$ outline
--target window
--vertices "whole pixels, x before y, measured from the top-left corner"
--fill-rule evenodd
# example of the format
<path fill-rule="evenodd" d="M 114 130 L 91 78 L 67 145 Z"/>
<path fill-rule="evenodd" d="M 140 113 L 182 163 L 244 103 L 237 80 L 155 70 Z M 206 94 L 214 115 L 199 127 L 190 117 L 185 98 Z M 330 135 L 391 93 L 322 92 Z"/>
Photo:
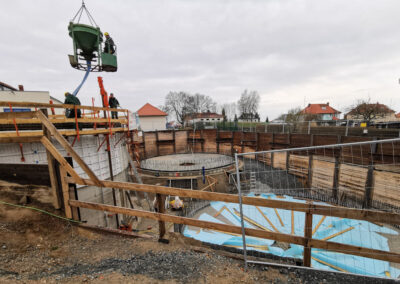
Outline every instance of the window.
<path fill-rule="evenodd" d="M 202 121 L 204 121 L 203 117 L 201 120 Z"/>
<path fill-rule="evenodd" d="M 326 106 L 322 106 L 322 110 L 326 110 Z"/>
<path fill-rule="evenodd" d="M 214 118 L 211 120 L 214 121 Z"/>

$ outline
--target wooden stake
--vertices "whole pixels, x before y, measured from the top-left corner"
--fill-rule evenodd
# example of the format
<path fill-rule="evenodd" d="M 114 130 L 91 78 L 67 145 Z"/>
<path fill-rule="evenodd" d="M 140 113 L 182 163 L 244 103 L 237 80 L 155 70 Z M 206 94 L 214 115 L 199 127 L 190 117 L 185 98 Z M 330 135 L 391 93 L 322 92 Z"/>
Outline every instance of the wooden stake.
<path fill-rule="evenodd" d="M 69 196 L 70 196 L 68 183 L 67 183 L 66 179 L 67 175 L 67 172 L 64 166 L 60 165 L 60 169 L 61 183 L 63 196 L 64 204 L 64 208 L 66 217 L 71 219 L 72 217 L 72 212 L 71 208 L 69 204 Z"/>
<path fill-rule="evenodd" d="M 163 214 L 165 211 L 165 206 L 164 202 L 165 200 L 163 195 L 159 194 L 156 195 L 156 196 L 159 213 Z M 161 220 L 159 220 L 159 239 L 162 239 L 166 233 L 165 222 Z"/>
<path fill-rule="evenodd" d="M 312 221 L 313 215 L 310 213 L 306 213 L 305 215 L 305 219 L 304 236 L 307 240 L 307 244 L 304 248 L 303 261 L 303 265 L 307 267 L 311 267 L 311 247 L 309 241 L 311 240 L 312 236 Z"/>

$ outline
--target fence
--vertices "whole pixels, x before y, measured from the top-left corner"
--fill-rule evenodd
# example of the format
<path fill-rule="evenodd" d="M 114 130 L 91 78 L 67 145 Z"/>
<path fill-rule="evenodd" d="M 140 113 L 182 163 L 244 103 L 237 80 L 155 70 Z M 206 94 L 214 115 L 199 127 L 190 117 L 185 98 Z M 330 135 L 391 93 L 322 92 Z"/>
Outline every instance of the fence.
<path fill-rule="evenodd" d="M 262 199 L 301 203 L 304 207 L 319 205 L 333 206 L 342 205 L 348 208 L 377 208 L 389 212 L 400 212 L 400 161 L 396 154 L 400 148 L 400 138 L 377 141 L 369 141 L 343 144 L 285 149 L 235 154 L 236 163 L 243 161 L 243 171 L 237 170 L 236 179 L 240 199 L 250 196 L 258 196 Z M 270 253 L 296 258 L 304 257 L 304 265 L 325 269 L 378 276 L 397 277 L 400 273 L 388 260 L 380 261 L 357 256 L 345 256 L 341 250 L 332 253 L 320 248 L 316 249 L 311 243 L 315 241 L 326 241 L 331 240 L 343 244 L 357 246 L 358 250 L 362 248 L 370 248 L 385 251 L 400 251 L 393 241 L 398 234 L 398 229 L 390 225 L 393 221 L 387 218 L 374 222 L 355 221 L 351 216 L 333 217 L 325 212 L 312 212 L 300 213 L 293 210 L 281 210 L 256 206 L 248 206 L 241 202 L 238 206 L 226 205 L 224 216 L 233 216 L 240 217 L 242 232 L 242 245 L 247 266 L 247 250 L 263 250 L 267 247 Z M 283 246 L 279 244 L 248 239 L 244 233 L 247 228 L 260 228 L 264 230 L 304 237 L 308 240 L 303 250 L 294 243 L 289 246 Z"/>
<path fill-rule="evenodd" d="M 39 119 L 43 126 L 43 134 L 33 140 L 40 141 L 46 148 L 49 155 L 61 165 L 59 182 L 61 183 L 65 213 L 68 218 L 79 219 L 78 208 L 84 208 L 115 213 L 118 220 L 118 214 L 148 218 L 159 222 L 159 238 L 163 238 L 166 232 L 166 222 L 202 228 L 212 235 L 213 239 L 217 239 L 217 233 L 223 233 L 230 238 L 243 236 L 244 252 L 246 253 L 246 236 L 257 240 L 252 244 L 253 248 L 265 248 L 277 252 L 276 245 L 264 245 L 265 241 L 277 243 L 278 249 L 284 247 L 286 243 L 292 244 L 290 252 L 282 256 L 301 255 L 303 251 L 298 248 L 304 246 L 304 264 L 309 266 L 312 260 L 317 259 L 322 262 L 328 263 L 327 258 L 322 259 L 321 253 L 318 258 L 310 251 L 315 249 L 357 257 L 400 263 L 400 253 L 385 250 L 384 247 L 375 248 L 375 241 L 379 236 L 374 235 L 369 246 L 363 246 L 352 243 L 338 242 L 334 238 L 344 235 L 344 231 L 360 232 L 354 228 L 357 224 L 350 223 L 351 227 L 331 235 L 320 238 L 316 238 L 320 232 L 313 238 L 313 232 L 325 227 L 324 220 L 334 227 L 340 227 L 340 223 L 333 223 L 332 217 L 358 220 L 362 223 L 368 223 L 373 230 L 382 233 L 389 234 L 393 232 L 375 223 L 380 223 L 400 225 L 400 214 L 396 213 L 333 206 L 329 204 L 315 203 L 308 203 L 301 200 L 290 199 L 286 200 L 280 196 L 268 198 L 263 198 L 252 196 L 243 196 L 240 191 L 241 185 L 240 177 L 246 175 L 246 167 L 242 174 L 237 172 L 239 195 L 181 189 L 177 188 L 122 182 L 100 180 L 55 127 L 41 112 L 30 112 L 30 117 Z M 122 197 L 126 192 L 142 192 L 152 194 L 156 197 L 158 212 L 124 207 L 125 203 L 110 205 L 76 200 L 74 189 L 75 185 L 90 185 L 96 187 L 118 189 Z M 242 226 L 237 226 L 235 222 L 225 224 L 213 218 L 201 219 L 177 216 L 166 213 L 164 204 L 165 196 L 180 196 L 178 197 L 213 201 L 219 204 L 227 204 L 216 213 L 226 215 L 226 208 L 241 216 Z M 294 228 L 290 234 L 285 230 L 281 230 L 275 225 L 276 230 L 260 225 L 261 221 L 257 220 L 251 220 L 251 216 L 243 214 L 243 209 L 247 207 L 258 208 L 264 213 L 260 215 L 267 220 L 269 213 L 262 211 L 269 207 L 277 216 L 281 213 L 283 221 L 283 211 L 293 212 L 288 215 L 293 216 L 290 228 Z M 88 178 L 81 177 L 69 164 L 52 143 L 51 136 L 63 147 L 80 166 Z M 302 216 L 304 221 L 305 235 L 300 234 L 294 220 L 298 221 Z M 245 154 L 251 163 L 260 162 L 256 153 Z M 383 272 L 390 277 L 396 277 L 397 271 L 389 268 Z M 322 215 L 316 227 L 312 230 L 313 216 Z M 231 203 L 240 207 L 240 212 L 229 207 Z M 324 147 L 314 147 L 316 155 Z M 245 220 L 254 226 L 244 226 Z M 388 141 L 378 141 L 374 143 L 391 143 Z M 250 180 L 254 180 L 254 175 L 250 174 Z M 236 164 L 240 163 L 236 155 Z M 392 144 L 399 141 L 393 139 Z M 13 119 L 19 115 L 13 114 Z M 383 269 L 388 268 L 383 264 Z"/>

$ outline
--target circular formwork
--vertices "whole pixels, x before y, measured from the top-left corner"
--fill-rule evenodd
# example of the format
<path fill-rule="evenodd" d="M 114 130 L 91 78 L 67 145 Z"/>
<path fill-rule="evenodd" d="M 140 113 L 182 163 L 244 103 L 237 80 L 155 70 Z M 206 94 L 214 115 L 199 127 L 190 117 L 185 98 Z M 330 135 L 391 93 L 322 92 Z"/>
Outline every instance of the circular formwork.
<path fill-rule="evenodd" d="M 179 154 L 160 156 L 147 159 L 141 161 L 140 170 L 145 174 L 160 176 L 195 176 L 203 174 L 203 167 L 206 175 L 215 174 L 235 169 L 235 160 L 233 157 L 219 154 L 209 153 L 190 153 L 188 154 Z"/>

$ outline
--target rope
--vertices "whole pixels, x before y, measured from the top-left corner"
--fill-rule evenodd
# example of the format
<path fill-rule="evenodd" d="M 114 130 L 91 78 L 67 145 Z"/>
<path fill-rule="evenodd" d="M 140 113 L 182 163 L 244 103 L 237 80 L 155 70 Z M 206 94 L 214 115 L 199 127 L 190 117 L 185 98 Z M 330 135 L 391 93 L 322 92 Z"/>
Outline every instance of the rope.
<path fill-rule="evenodd" d="M 20 205 L 10 203 L 3 201 L 0 200 L 0 203 L 3 204 L 15 207 L 29 209 L 37 211 L 51 216 L 54 217 L 65 220 L 70 222 L 79 223 L 83 223 L 83 222 L 71 219 L 54 214 L 44 210 L 33 207 Z"/>

